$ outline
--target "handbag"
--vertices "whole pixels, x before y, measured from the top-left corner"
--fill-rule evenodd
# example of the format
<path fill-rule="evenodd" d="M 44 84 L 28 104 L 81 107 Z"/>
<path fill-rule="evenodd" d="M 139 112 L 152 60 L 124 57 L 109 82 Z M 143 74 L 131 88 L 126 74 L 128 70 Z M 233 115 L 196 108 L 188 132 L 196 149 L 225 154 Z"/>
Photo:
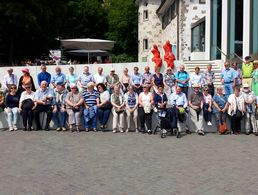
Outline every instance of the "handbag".
<path fill-rule="evenodd" d="M 115 107 L 115 112 L 118 113 L 118 114 L 123 112 L 124 110 L 123 106 L 122 108 L 119 108 Z"/>
<path fill-rule="evenodd" d="M 236 111 L 236 118 L 242 118 L 242 116 L 243 116 L 241 111 L 238 109 Z"/>
<path fill-rule="evenodd" d="M 33 108 L 34 104 L 33 100 L 31 99 L 26 99 L 22 101 L 22 105 L 21 106 L 22 110 L 31 110 Z"/>
<path fill-rule="evenodd" d="M 219 126 L 218 131 L 219 129 L 219 133 L 224 134 L 227 132 L 227 127 L 226 122 L 222 122 L 224 123 L 220 123 Z"/>

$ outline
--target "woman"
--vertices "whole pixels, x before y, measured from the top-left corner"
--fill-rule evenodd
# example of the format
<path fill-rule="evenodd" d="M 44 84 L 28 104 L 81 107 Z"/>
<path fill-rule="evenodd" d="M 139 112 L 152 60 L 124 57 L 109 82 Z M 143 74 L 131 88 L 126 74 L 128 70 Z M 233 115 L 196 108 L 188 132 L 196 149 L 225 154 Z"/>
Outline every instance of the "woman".
<path fill-rule="evenodd" d="M 76 85 L 71 85 L 71 92 L 68 93 L 66 97 L 66 109 L 68 116 L 68 118 L 69 128 L 72 133 L 74 130 L 74 124 L 76 127 L 76 131 L 78 132 L 80 131 L 79 127 L 81 123 L 82 105 L 85 102 L 81 93 L 80 94 Z"/>
<path fill-rule="evenodd" d="M 6 97 L 5 104 L 6 108 L 5 109 L 5 113 L 6 111 L 8 121 L 9 131 L 18 130 L 17 125 L 17 121 L 18 111 L 20 95 L 17 93 L 17 89 L 16 85 L 12 84 L 9 87 L 9 92 Z"/>
<path fill-rule="evenodd" d="M 152 107 L 154 103 L 154 101 L 152 93 L 149 92 L 149 89 L 147 85 L 143 85 L 143 92 L 140 93 L 139 98 L 139 111 L 138 109 L 139 114 L 141 129 L 142 133 L 145 133 L 145 122 L 147 127 L 147 131 L 150 135 L 151 134 L 152 124 L 152 111 L 153 113 Z"/>
<path fill-rule="evenodd" d="M 36 92 L 34 91 L 36 91 L 34 83 L 32 76 L 31 76 L 28 68 L 24 68 L 22 69 L 23 75 L 23 77 L 22 75 L 19 81 L 18 88 L 18 89 L 20 93 L 26 90 L 25 87 L 25 85 L 30 84 L 31 84 L 31 87 L 32 91 Z"/>
<path fill-rule="evenodd" d="M 212 97 L 209 93 L 209 90 L 207 86 L 203 88 L 203 96 L 204 100 L 203 111 L 204 119 L 207 123 L 208 126 L 212 126 L 212 101 Z"/>
<path fill-rule="evenodd" d="M 216 125 L 219 133 L 223 134 L 224 133 L 227 131 L 226 122 L 226 111 L 228 107 L 227 99 L 226 96 L 223 95 L 223 86 L 218 86 L 217 88 L 217 92 L 214 96 L 212 100 L 213 102 L 213 112 L 215 116 L 216 120 Z M 220 126 L 224 127 L 220 130 Z"/>
<path fill-rule="evenodd" d="M 154 99 L 154 103 L 155 107 L 159 110 L 165 109 L 168 101 L 167 95 L 164 93 L 163 86 L 158 86 L 158 90 L 156 94 L 155 92 Z"/>
<path fill-rule="evenodd" d="M 235 87 L 234 92 L 234 94 L 231 94 L 228 98 L 229 107 L 228 110 L 228 114 L 230 115 L 231 129 L 234 135 L 235 134 L 240 134 L 241 132 L 241 121 L 245 112 L 246 112 L 244 99 L 242 95 L 240 93 L 240 89 L 239 87 Z"/>
<path fill-rule="evenodd" d="M 74 72 L 74 67 L 72 66 L 70 67 L 69 68 L 69 74 L 66 75 L 67 84 L 67 88 L 70 92 L 70 86 L 73 85 L 77 85 L 78 77 Z"/>
<path fill-rule="evenodd" d="M 129 130 L 131 127 L 131 117 L 133 117 L 134 124 L 135 128 L 135 132 L 138 133 L 138 108 L 138 94 L 134 92 L 134 90 L 133 86 L 130 85 L 128 88 L 128 92 L 125 95 L 125 104 L 126 108 L 127 122 L 127 128 L 126 132 L 129 132 Z"/>
<path fill-rule="evenodd" d="M 155 92 L 157 92 L 157 88 L 158 86 L 162 86 L 163 84 L 163 76 L 161 72 L 160 74 L 160 69 L 158 66 L 155 71 L 155 75 L 154 73 L 152 80 L 152 85 L 154 89 Z"/>
<path fill-rule="evenodd" d="M 124 116 L 125 106 L 124 97 L 122 93 L 120 93 L 120 89 L 118 85 L 115 85 L 114 88 L 114 92 L 111 96 L 111 103 L 113 106 L 112 110 L 113 118 L 113 133 L 116 133 L 119 129 L 122 134 L 124 131 L 124 122 L 123 124 Z"/>
<path fill-rule="evenodd" d="M 258 96 L 258 60 L 255 60 L 253 64 L 254 65 L 254 69 L 252 75 L 252 91 L 254 92 L 255 96 Z"/>
<path fill-rule="evenodd" d="M 100 100 L 97 105 L 98 109 L 98 118 L 100 123 L 100 127 L 101 129 L 105 129 L 107 128 L 107 124 L 111 110 L 112 106 L 110 102 L 110 96 L 109 92 L 106 88 L 106 87 L 103 83 L 99 83 L 97 86 L 97 89 L 100 95 Z"/>
<path fill-rule="evenodd" d="M 173 73 L 171 68 L 169 66 L 167 69 L 167 72 L 164 74 L 163 83 L 166 95 L 169 96 L 175 91 L 175 85 L 176 79 L 174 73 Z"/>
<path fill-rule="evenodd" d="M 30 84 L 26 84 L 24 85 L 25 91 L 22 92 L 19 103 L 19 111 L 21 112 L 23 120 L 24 131 L 28 130 L 31 131 L 32 125 L 33 115 L 33 111 L 36 107 L 35 96 L 35 92 L 32 91 L 32 85 Z"/>
<path fill-rule="evenodd" d="M 130 82 L 130 75 L 128 74 L 128 70 L 126 67 L 123 72 L 124 73 L 121 77 L 121 83 L 123 92 L 126 93 L 128 91 L 128 87 Z"/>

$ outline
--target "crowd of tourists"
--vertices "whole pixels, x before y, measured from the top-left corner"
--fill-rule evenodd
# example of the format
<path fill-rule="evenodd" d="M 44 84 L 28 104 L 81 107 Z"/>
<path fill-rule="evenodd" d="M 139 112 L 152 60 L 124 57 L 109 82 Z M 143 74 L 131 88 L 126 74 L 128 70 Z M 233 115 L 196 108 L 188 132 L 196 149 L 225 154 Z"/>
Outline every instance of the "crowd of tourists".
<path fill-rule="evenodd" d="M 150 67 L 146 66 L 143 73 L 139 73 L 139 68 L 135 66 L 131 74 L 126 67 L 121 75 L 117 75 L 113 67 L 108 75 L 103 75 L 103 67 L 98 67 L 98 73 L 91 73 L 88 66 L 84 67 L 83 72 L 79 75 L 75 74 L 73 66 L 69 67 L 69 74 L 66 75 L 62 73 L 61 67 L 56 66 L 54 74 L 47 72 L 47 65 L 41 65 L 41 71 L 36 78 L 31 77 L 28 67 L 22 69 L 23 75 L 18 79 L 12 68 L 9 68 L 1 83 L 4 90 L 0 95 L 0 102 L 1 110 L 6 113 L 8 125 L 10 131 L 18 130 L 17 123 L 19 113 L 22 117 L 24 131 L 39 130 L 49 130 L 51 119 L 54 123 L 54 128 L 58 131 L 65 131 L 69 129 L 71 132 L 78 131 L 97 131 L 106 129 L 110 114 L 113 115 L 112 131 L 122 133 L 132 131 L 152 134 L 153 126 L 153 115 L 165 110 L 170 119 L 169 124 L 171 129 L 179 129 L 180 124 L 191 119 L 196 122 L 196 134 L 205 135 L 204 122 L 209 126 L 214 125 L 221 134 L 227 131 L 236 134 L 242 133 L 241 121 L 245 120 L 245 133 L 258 135 L 258 60 L 252 61 L 248 55 L 240 70 L 236 63 L 225 62 L 223 70 L 220 75 L 221 85 L 214 87 L 215 75 L 211 64 L 207 65 L 207 70 L 200 72 L 199 66 L 195 67 L 195 72 L 191 75 L 185 70 L 185 66 L 181 64 L 178 71 L 167 68 L 163 74 L 158 67 L 154 73 L 150 73 Z M 41 113 L 45 113 L 46 120 L 40 120 Z M 186 134 L 192 130 L 186 125 Z M 35 89 L 35 82 L 39 83 L 39 88 Z M 230 119 L 230 126 L 225 122 Z M 212 120 L 213 115 L 215 119 L 215 125 Z M 35 120 L 35 128 L 31 126 Z M 98 129 L 97 122 L 100 124 Z"/>

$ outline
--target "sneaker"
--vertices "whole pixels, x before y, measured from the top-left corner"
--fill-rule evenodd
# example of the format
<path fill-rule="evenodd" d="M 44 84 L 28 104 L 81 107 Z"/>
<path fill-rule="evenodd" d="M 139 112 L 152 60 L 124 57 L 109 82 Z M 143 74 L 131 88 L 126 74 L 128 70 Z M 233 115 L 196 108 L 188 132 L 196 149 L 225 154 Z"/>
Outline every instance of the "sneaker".
<path fill-rule="evenodd" d="M 62 127 L 62 131 L 66 131 L 68 130 L 64 127 Z"/>
<path fill-rule="evenodd" d="M 201 136 L 205 135 L 204 131 L 203 130 L 199 130 L 197 131 L 198 135 L 203 135 Z"/>
<path fill-rule="evenodd" d="M 61 131 L 62 130 L 59 126 L 56 130 L 57 131 Z"/>
<path fill-rule="evenodd" d="M 73 130 L 73 126 L 71 125 L 69 125 L 69 129 L 71 133 L 72 132 L 75 130 Z"/>
<path fill-rule="evenodd" d="M 115 129 L 111 132 L 116 133 L 117 131 Z"/>
<path fill-rule="evenodd" d="M 13 131 L 14 130 L 13 127 L 9 127 L 9 131 Z"/>
<path fill-rule="evenodd" d="M 139 130 L 136 128 L 135 132 L 138 133 L 139 133 Z"/>
<path fill-rule="evenodd" d="M 124 132 L 128 133 L 129 131 L 129 129 L 125 129 L 127 130 Z"/>
<path fill-rule="evenodd" d="M 124 130 L 122 129 L 121 128 L 120 133 L 124 133 Z"/>
<path fill-rule="evenodd" d="M 89 132 L 89 128 L 85 128 L 85 131 L 88 132 Z"/>
<path fill-rule="evenodd" d="M 15 131 L 19 130 L 18 129 L 16 125 L 13 125 L 14 132 Z"/>
<path fill-rule="evenodd" d="M 185 133 L 187 134 L 191 134 L 190 130 L 188 129 L 186 129 Z"/>
<path fill-rule="evenodd" d="M 147 130 L 147 133 L 150 134 L 153 132 L 151 130 Z"/>
<path fill-rule="evenodd" d="M 80 132 L 80 129 L 78 125 L 76 127 L 76 131 L 79 132 Z"/>
<path fill-rule="evenodd" d="M 210 121 L 206 124 L 209 126 L 212 126 L 212 123 Z"/>
<path fill-rule="evenodd" d="M 92 129 L 94 130 L 92 131 L 97 132 L 97 129 L 95 128 Z"/>

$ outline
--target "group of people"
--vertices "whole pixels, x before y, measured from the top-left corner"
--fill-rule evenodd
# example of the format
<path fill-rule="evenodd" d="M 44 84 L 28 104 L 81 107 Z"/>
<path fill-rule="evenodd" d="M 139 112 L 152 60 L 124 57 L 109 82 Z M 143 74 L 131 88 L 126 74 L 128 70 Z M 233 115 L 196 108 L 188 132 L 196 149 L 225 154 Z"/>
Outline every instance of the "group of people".
<path fill-rule="evenodd" d="M 32 124 L 35 119 L 36 130 L 49 130 L 52 118 L 56 131 L 67 131 L 67 124 L 71 132 L 81 130 L 81 124 L 83 118 L 83 130 L 88 131 L 97 131 L 97 120 L 101 130 L 106 130 L 110 112 L 113 116 L 112 132 L 127 132 L 133 129 L 132 124 L 134 124 L 134 132 L 152 133 L 152 115 L 161 111 L 166 111 L 170 116 L 170 129 L 179 128 L 179 124 L 192 118 L 196 121 L 196 132 L 200 135 L 205 135 L 204 120 L 208 126 L 212 126 L 212 115 L 215 114 L 217 130 L 222 133 L 221 128 L 229 129 L 226 125 L 226 117 L 230 117 L 231 131 L 238 135 L 241 131 L 241 120 L 246 119 L 246 134 L 253 132 L 257 136 L 257 125 L 258 121 L 256 109 L 258 105 L 258 61 L 251 62 L 248 56 L 240 69 L 234 63 L 231 68 L 229 62 L 225 62 L 225 68 L 221 74 L 221 86 L 214 87 L 215 74 L 212 70 L 212 65 L 208 65 L 206 71 L 201 73 L 199 67 L 195 67 L 195 72 L 191 75 L 185 71 L 184 65 L 180 66 L 177 72 L 168 67 L 163 75 L 157 67 L 154 74 L 150 73 L 150 69 L 147 65 L 141 75 L 137 66 L 133 68 L 133 73 L 129 75 L 129 70 L 125 68 L 122 75 L 118 76 L 112 67 L 108 75 L 103 75 L 103 67 L 98 67 L 98 72 L 94 74 L 90 73 L 88 65 L 84 67 L 83 73 L 79 75 L 75 74 L 73 66 L 69 67 L 69 74 L 64 75 L 59 65 L 55 69 L 55 74 L 47 73 L 47 65 L 41 65 L 41 71 L 37 76 L 38 87 L 36 91 L 34 81 L 27 67 L 22 69 L 23 76 L 18 80 L 11 67 L 4 77 L 2 84 L 4 90 L 0 95 L 0 107 L 6 112 L 10 132 L 17 129 L 18 112 L 22 115 L 24 130 L 32 131 Z M 40 113 L 46 113 L 46 121 L 40 120 Z M 187 133 L 191 130 L 186 126 Z"/>

